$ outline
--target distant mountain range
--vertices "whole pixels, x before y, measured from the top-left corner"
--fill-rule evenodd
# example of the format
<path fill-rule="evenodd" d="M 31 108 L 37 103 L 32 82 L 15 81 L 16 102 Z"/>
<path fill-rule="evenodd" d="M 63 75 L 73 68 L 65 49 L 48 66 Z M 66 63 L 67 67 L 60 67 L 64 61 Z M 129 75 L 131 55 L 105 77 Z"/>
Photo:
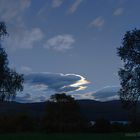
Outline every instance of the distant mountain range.
<path fill-rule="evenodd" d="M 107 119 L 111 121 L 128 121 L 132 114 L 133 115 L 130 111 L 123 109 L 120 101 L 118 100 L 102 102 L 97 101 L 93 100 L 77 100 L 77 101 L 80 106 L 81 112 L 88 120 L 93 121 L 94 121 L 101 118 Z M 45 112 L 46 104 L 46 102 L 36 103 L 26 103 L 8 102 L 1 102 L 0 105 L 0 115 L 3 116 L 14 116 L 14 115 L 27 113 L 28 114 L 35 117 L 42 117 Z M 138 105 L 139 107 L 137 108 L 140 108 L 140 103 Z M 140 109 L 139 110 L 140 112 Z"/>
<path fill-rule="evenodd" d="M 123 108 L 120 100 L 116 100 L 103 102 L 92 100 L 80 100 L 78 101 L 81 108 L 81 111 L 84 116 L 89 120 L 91 121 L 95 121 L 95 120 L 104 118 L 105 119 L 112 121 L 128 121 L 133 114 L 132 115 L 132 111 L 128 110 L 127 110 Z M 139 110 L 140 112 L 140 102 L 138 105 Z"/>

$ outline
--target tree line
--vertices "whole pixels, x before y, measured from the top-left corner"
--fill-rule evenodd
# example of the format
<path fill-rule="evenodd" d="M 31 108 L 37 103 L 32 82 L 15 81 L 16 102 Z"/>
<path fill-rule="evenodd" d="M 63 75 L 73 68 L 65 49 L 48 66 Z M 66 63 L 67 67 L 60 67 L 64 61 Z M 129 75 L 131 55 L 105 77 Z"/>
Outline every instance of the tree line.
<path fill-rule="evenodd" d="M 0 116 L 0 133 L 8 133 L 15 132 L 13 133 L 20 132 L 30 132 L 59 133 L 100 133 L 121 132 L 135 132 L 140 130 L 140 121 L 133 121 L 127 124 L 116 122 L 111 123 L 109 120 L 102 118 L 95 120 L 94 124 L 87 119 L 85 117 L 80 111 L 80 107 L 76 100 L 70 96 L 65 94 L 66 93 L 62 93 L 60 94 L 56 94 L 52 95 L 48 101 L 46 103 L 46 108 L 42 117 L 35 117 L 32 115 L 25 112 L 26 113 L 21 113 L 11 117 L 12 116 Z"/>

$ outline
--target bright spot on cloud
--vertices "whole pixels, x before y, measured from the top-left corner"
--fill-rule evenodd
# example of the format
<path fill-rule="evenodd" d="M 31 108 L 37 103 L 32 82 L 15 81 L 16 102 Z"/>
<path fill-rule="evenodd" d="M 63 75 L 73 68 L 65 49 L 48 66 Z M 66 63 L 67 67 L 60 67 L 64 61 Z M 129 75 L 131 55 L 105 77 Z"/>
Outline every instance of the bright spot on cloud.
<path fill-rule="evenodd" d="M 87 84 L 91 83 L 88 81 L 83 77 L 81 75 L 76 75 L 76 76 L 79 76 L 81 79 L 75 83 L 71 85 L 70 85 L 71 87 L 78 87 L 79 86 L 79 88 L 76 91 L 83 90 L 87 88 L 87 86 L 85 86 Z M 84 85 L 84 86 L 83 86 Z"/>

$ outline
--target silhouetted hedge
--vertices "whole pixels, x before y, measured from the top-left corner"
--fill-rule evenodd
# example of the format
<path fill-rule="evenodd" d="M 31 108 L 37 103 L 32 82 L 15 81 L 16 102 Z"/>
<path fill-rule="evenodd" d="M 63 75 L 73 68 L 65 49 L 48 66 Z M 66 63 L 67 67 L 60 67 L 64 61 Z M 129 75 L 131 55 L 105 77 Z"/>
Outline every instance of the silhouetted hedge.
<path fill-rule="evenodd" d="M 9 133 L 14 132 L 12 133 L 23 132 L 36 132 L 55 133 L 76 133 L 80 132 L 85 133 L 102 133 L 121 132 L 136 132 L 140 131 L 140 122 L 132 122 L 129 124 L 124 124 L 116 122 L 112 123 L 111 124 L 108 120 L 102 119 L 100 119 L 96 120 L 94 125 L 91 124 L 86 122 L 83 126 L 83 123 L 77 122 L 74 126 L 74 123 L 65 122 L 65 123 L 60 122 L 56 124 L 54 123 L 50 123 L 46 126 L 45 122 L 46 120 L 31 117 L 27 114 L 23 114 L 25 113 L 12 117 L 8 117 L 0 116 L 0 133 Z"/>

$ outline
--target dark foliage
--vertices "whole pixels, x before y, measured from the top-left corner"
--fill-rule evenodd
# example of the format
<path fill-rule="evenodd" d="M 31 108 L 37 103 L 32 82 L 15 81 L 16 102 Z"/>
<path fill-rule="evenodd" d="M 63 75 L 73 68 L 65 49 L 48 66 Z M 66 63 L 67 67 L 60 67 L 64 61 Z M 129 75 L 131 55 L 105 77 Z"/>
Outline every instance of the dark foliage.
<path fill-rule="evenodd" d="M 1 41 L 2 37 L 9 35 L 8 34 L 6 26 L 4 22 L 0 22 L 0 39 Z"/>
<path fill-rule="evenodd" d="M 111 130 L 111 125 L 109 121 L 105 119 L 98 119 L 97 121 L 96 119 L 94 126 L 93 125 L 93 130 L 96 132 L 107 133 L 105 132 L 110 132 Z"/>
<path fill-rule="evenodd" d="M 125 33 L 123 40 L 122 45 L 119 49 L 118 47 L 118 55 L 121 59 L 122 60 L 124 65 L 123 68 L 120 69 L 118 73 L 120 77 L 121 86 L 120 93 L 120 99 L 122 100 L 124 107 L 131 107 L 135 106 L 137 102 L 140 95 L 140 30 L 134 29 L 136 30 L 129 31 Z"/>
<path fill-rule="evenodd" d="M 5 116 L 1 116 L 0 119 L 0 133 L 4 133 L 17 132 L 30 132 L 39 131 L 39 119 L 35 118 L 32 117 L 25 113 L 22 113 L 24 114 L 20 114 L 12 117 Z"/>
<path fill-rule="evenodd" d="M 0 116 L 0 133 L 6 133 L 29 132 L 36 132 L 57 133 L 66 133 L 82 133 L 102 133 L 121 132 L 139 132 L 140 130 L 140 121 L 134 121 L 129 124 L 125 124 L 117 122 L 111 123 L 111 122 L 107 120 L 102 118 L 95 121 L 95 124 L 92 125 L 88 123 L 87 125 L 87 122 L 85 127 L 85 122 L 76 123 L 76 122 L 71 120 L 71 121 L 60 120 L 60 122 L 54 123 L 46 120 L 46 115 L 45 118 L 43 120 L 29 115 L 28 113 L 23 113 L 21 114 L 17 114 L 14 116 Z M 54 121 L 54 119 L 50 120 L 53 121 Z M 56 117 L 58 117 L 57 115 Z"/>
<path fill-rule="evenodd" d="M 22 91 L 23 89 L 23 75 L 19 74 L 14 70 L 9 68 L 8 65 L 8 60 L 7 55 L 4 49 L 1 45 L 1 41 L 4 36 L 8 35 L 6 28 L 6 26 L 4 22 L 0 22 L 0 101 L 9 100 L 14 98 L 16 94 L 17 91 Z"/>
<path fill-rule="evenodd" d="M 46 114 L 43 120 L 43 129 L 44 129 L 48 132 L 73 132 L 84 131 L 88 125 L 87 121 L 84 119 L 80 112 L 79 106 L 76 102 L 72 97 L 67 95 L 64 93 L 60 94 L 56 94 L 51 96 L 50 101 L 47 102 L 46 110 Z"/>

